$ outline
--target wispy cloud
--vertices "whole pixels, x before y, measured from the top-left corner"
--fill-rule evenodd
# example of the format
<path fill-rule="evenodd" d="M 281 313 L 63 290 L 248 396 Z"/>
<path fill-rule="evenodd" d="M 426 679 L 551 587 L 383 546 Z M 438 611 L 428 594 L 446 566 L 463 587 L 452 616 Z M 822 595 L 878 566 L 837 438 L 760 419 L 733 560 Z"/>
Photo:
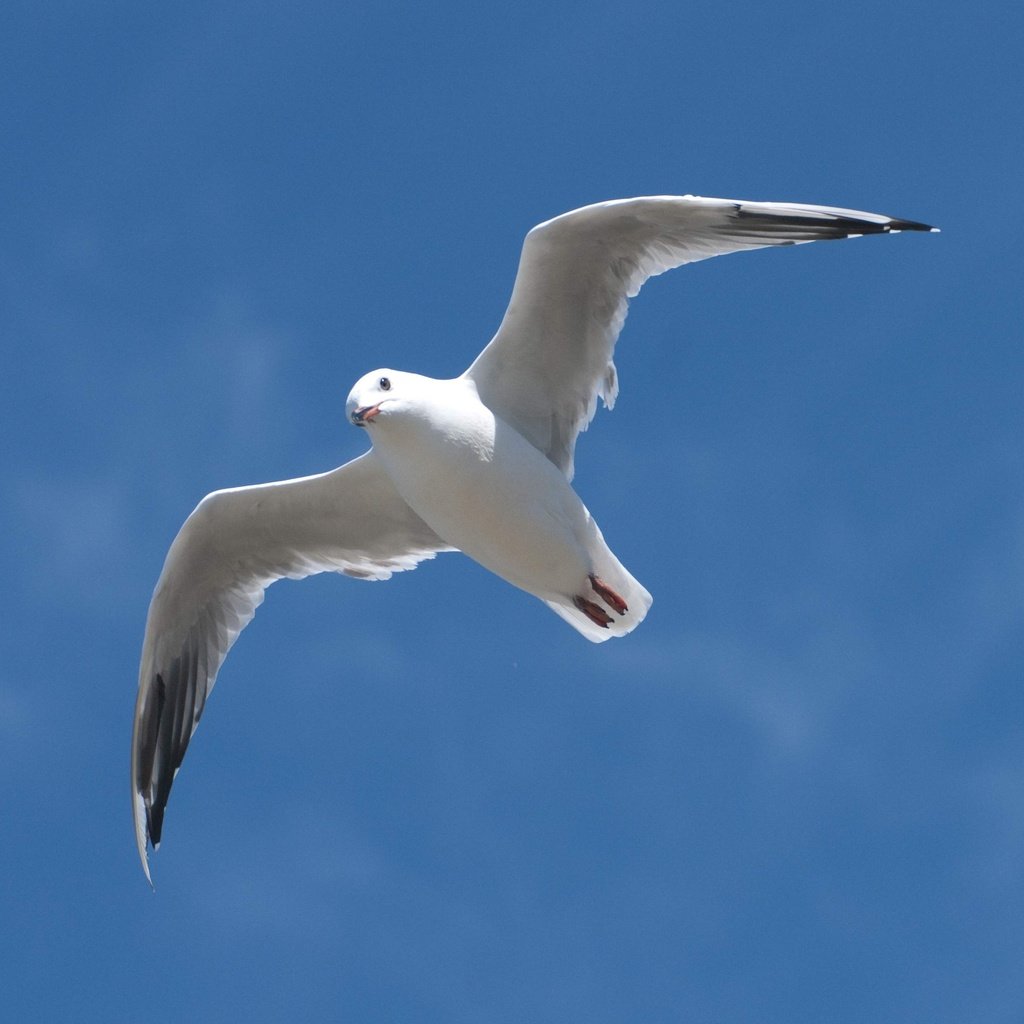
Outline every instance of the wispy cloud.
<path fill-rule="evenodd" d="M 21 690 L 6 679 L 1 679 L 0 684 L 0 738 L 7 749 L 14 743 L 32 734 L 34 730 L 34 717 L 32 703 Z"/>
<path fill-rule="evenodd" d="M 45 598 L 59 607 L 71 596 L 73 601 L 90 594 L 92 598 L 116 592 L 123 575 L 128 555 L 125 538 L 129 536 L 130 505 L 125 481 L 109 477 L 66 476 L 59 478 L 24 475 L 11 481 L 16 531 L 29 555 L 15 563 L 22 574 L 20 584 L 25 593 Z"/>
<path fill-rule="evenodd" d="M 252 441 L 253 436 L 262 434 L 262 412 L 281 397 L 278 382 L 288 343 L 288 333 L 264 321 L 251 304 L 238 294 L 225 293 L 217 297 L 202 321 L 183 331 L 183 339 L 185 350 L 182 380 L 203 380 L 203 390 L 215 398 L 224 429 L 219 440 L 224 444 L 235 446 Z"/>

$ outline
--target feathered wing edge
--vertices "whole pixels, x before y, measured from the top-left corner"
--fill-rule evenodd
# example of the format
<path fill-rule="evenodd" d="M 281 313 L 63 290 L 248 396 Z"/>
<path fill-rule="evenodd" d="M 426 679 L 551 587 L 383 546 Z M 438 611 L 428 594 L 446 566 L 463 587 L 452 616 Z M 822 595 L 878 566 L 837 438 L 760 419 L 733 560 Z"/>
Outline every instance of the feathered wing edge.
<path fill-rule="evenodd" d="M 263 600 L 265 588 L 278 579 L 332 571 L 362 579 L 386 579 L 395 572 L 414 568 L 421 561 L 449 548 L 402 500 L 370 452 L 332 472 L 288 481 L 215 492 L 207 496 L 185 522 L 171 546 L 149 608 L 133 727 L 131 764 L 133 814 L 137 848 L 147 879 L 152 884 L 147 854 L 147 842 L 158 848 L 169 793 L 226 655 Z"/>
<path fill-rule="evenodd" d="M 594 416 L 599 396 L 610 409 L 619 390 L 612 354 L 627 313 L 628 302 L 651 277 L 687 263 L 737 251 L 908 230 L 936 231 L 927 224 L 861 211 L 802 204 L 739 201 L 688 196 L 655 196 L 611 201 L 570 211 L 534 227 L 525 239 L 509 306 L 495 336 L 464 374 L 475 382 L 481 399 L 543 452 L 571 479 L 575 441 Z"/>

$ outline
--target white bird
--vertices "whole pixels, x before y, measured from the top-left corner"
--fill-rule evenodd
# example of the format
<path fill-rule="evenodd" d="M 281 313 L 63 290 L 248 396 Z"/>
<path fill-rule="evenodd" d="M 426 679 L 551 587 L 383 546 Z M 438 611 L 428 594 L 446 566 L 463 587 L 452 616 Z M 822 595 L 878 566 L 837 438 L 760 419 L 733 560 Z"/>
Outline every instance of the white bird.
<path fill-rule="evenodd" d="M 494 337 L 462 376 L 444 381 L 390 369 L 376 370 L 359 379 L 348 397 L 347 415 L 370 435 L 372 449 L 339 469 L 316 476 L 214 492 L 200 502 L 172 543 L 150 605 L 142 654 L 132 742 L 131 775 L 136 845 L 148 880 L 147 840 L 158 848 L 168 794 L 225 656 L 275 580 L 332 571 L 361 579 L 383 580 L 443 551 L 461 550 L 508 582 L 537 597 L 595 643 L 628 633 L 643 620 L 653 599 L 609 550 L 593 518 L 570 486 L 576 438 L 594 416 L 598 396 L 611 409 L 618 389 L 612 354 L 631 299 L 649 277 L 687 263 L 742 250 L 905 230 L 937 231 L 927 225 L 866 212 L 810 205 L 659 196 L 605 202 L 574 210 L 534 227 L 525 238 L 510 304 Z"/>

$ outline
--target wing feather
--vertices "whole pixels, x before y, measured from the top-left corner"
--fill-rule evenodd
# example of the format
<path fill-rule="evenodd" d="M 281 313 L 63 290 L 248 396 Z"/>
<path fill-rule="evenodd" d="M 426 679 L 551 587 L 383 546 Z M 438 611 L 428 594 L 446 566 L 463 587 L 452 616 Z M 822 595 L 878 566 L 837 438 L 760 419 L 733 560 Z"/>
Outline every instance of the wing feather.
<path fill-rule="evenodd" d="M 599 396 L 610 409 L 618 391 L 612 352 L 626 316 L 628 299 L 634 297 L 648 278 L 684 264 L 736 251 L 905 230 L 934 230 L 927 225 L 866 212 L 810 205 L 667 196 L 610 201 L 574 210 L 532 228 L 525 240 L 510 303 L 496 335 L 464 374 L 475 382 L 481 400 L 532 442 L 572 479 L 575 439 L 593 417 Z"/>
<path fill-rule="evenodd" d="M 310 477 L 215 492 L 207 496 L 185 522 L 171 546 L 150 605 L 143 648 L 132 741 L 133 808 L 137 846 L 148 879 L 147 840 L 156 848 L 161 838 L 164 810 L 176 775 L 227 652 L 263 600 L 265 588 L 276 580 L 333 571 L 364 579 L 384 579 L 442 551 L 451 550 L 401 499 L 371 451 L 334 471 Z"/>

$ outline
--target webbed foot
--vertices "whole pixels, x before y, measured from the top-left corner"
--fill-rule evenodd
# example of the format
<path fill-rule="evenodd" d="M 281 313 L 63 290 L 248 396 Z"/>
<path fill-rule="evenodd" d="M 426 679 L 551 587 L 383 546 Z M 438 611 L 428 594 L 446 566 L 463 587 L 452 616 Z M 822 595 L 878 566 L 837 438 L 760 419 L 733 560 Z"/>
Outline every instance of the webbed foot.
<path fill-rule="evenodd" d="M 598 577 L 591 573 L 588 578 L 594 590 L 608 606 L 612 608 L 618 615 L 623 616 L 628 611 L 628 607 L 624 599 L 615 591 L 609 587 Z"/>
<path fill-rule="evenodd" d="M 575 607 L 588 617 L 590 620 L 600 627 L 607 629 L 609 625 L 613 620 L 601 606 L 581 596 L 578 595 L 573 599 Z"/>

